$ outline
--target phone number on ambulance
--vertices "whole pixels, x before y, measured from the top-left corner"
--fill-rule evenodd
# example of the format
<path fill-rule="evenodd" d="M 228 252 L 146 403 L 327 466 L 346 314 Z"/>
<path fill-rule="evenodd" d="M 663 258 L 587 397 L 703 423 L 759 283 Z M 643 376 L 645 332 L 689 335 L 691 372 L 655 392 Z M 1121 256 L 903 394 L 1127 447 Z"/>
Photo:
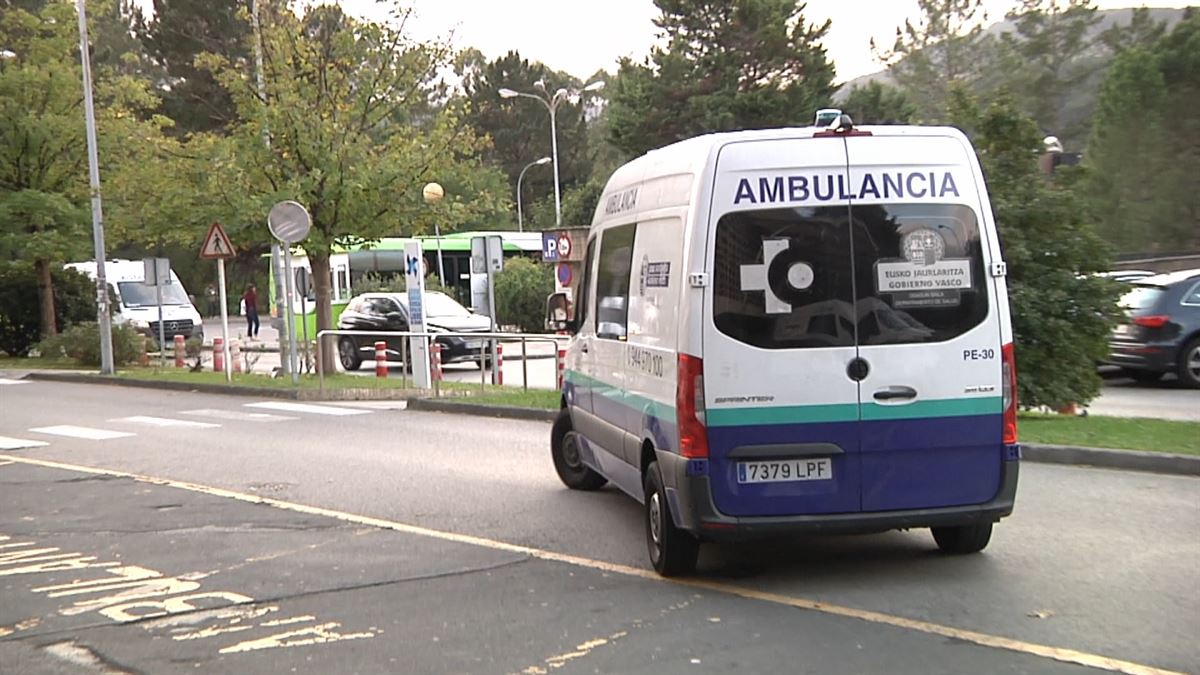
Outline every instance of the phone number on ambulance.
<path fill-rule="evenodd" d="M 665 373 L 665 362 L 664 355 L 647 349 L 635 347 L 628 348 L 628 367 L 635 369 L 655 377 L 663 377 Z"/>

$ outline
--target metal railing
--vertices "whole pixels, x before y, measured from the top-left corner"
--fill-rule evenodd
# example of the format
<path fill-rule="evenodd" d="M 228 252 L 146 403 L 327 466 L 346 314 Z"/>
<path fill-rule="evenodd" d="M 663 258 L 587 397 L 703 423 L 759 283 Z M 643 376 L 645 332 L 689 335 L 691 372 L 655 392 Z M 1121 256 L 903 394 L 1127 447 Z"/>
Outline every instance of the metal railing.
<path fill-rule="evenodd" d="M 325 338 L 339 336 L 359 336 L 375 338 L 418 338 L 424 340 L 426 353 L 432 355 L 434 342 L 441 337 L 456 337 L 471 341 L 479 340 L 480 391 L 485 387 L 489 369 L 486 365 L 490 362 L 492 372 L 499 368 L 496 346 L 505 342 L 519 342 L 521 346 L 522 376 L 522 390 L 529 390 L 528 364 L 528 345 L 531 341 L 554 344 L 554 358 L 558 372 L 559 345 L 566 342 L 570 337 L 538 334 L 487 332 L 449 332 L 375 331 L 328 329 L 318 331 L 315 342 L 315 359 L 320 391 L 324 391 L 323 346 Z M 408 354 L 410 339 L 405 339 L 400 342 L 402 388 L 407 388 L 409 364 Z M 440 395 L 440 383 L 435 379 L 432 383 L 435 396 Z"/>

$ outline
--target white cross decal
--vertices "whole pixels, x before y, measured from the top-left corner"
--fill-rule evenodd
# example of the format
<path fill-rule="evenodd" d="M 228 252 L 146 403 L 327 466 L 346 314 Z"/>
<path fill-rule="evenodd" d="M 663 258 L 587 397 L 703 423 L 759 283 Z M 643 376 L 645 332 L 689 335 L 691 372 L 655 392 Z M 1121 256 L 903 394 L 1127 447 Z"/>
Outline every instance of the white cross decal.
<path fill-rule="evenodd" d="M 792 312 L 792 306 L 778 297 L 769 287 L 767 275 L 769 267 L 776 256 L 789 248 L 789 242 L 785 239 L 771 239 L 762 241 L 764 264 L 740 265 L 740 282 L 742 291 L 764 291 L 765 312 L 771 314 L 788 313 Z"/>

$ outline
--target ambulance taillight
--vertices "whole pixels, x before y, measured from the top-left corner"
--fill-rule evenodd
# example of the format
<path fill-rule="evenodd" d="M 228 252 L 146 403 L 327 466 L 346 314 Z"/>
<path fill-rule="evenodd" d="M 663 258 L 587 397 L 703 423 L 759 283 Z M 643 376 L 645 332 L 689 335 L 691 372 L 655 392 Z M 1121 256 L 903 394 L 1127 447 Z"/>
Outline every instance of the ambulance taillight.
<path fill-rule="evenodd" d="M 680 440 L 679 447 L 681 456 L 692 459 L 707 458 L 709 454 L 707 432 L 705 422 L 705 410 L 703 376 L 703 362 L 701 358 L 685 354 L 678 354 L 678 377 L 676 403 L 677 425 Z"/>

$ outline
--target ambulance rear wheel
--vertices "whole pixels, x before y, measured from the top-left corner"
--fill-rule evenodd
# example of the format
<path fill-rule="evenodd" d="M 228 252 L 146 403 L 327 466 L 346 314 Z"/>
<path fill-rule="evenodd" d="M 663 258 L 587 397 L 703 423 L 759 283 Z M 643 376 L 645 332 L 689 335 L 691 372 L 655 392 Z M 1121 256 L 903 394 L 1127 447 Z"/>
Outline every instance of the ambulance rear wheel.
<path fill-rule="evenodd" d="M 582 462 L 578 436 L 573 432 L 569 412 L 564 408 L 559 414 L 552 428 L 551 446 L 553 463 L 561 481 L 568 487 L 575 490 L 592 491 L 603 487 L 607 482 L 606 478 Z"/>
<path fill-rule="evenodd" d="M 937 527 L 931 528 L 935 541 L 942 552 L 948 554 L 967 554 L 976 553 L 983 550 L 989 542 L 993 527 L 992 522 L 959 526 Z"/>
<path fill-rule="evenodd" d="M 656 571 L 666 577 L 692 575 L 695 571 L 699 550 L 699 541 L 691 534 L 675 526 L 661 478 L 657 462 L 652 462 L 647 468 L 644 485 L 647 546 L 651 562 Z"/>

